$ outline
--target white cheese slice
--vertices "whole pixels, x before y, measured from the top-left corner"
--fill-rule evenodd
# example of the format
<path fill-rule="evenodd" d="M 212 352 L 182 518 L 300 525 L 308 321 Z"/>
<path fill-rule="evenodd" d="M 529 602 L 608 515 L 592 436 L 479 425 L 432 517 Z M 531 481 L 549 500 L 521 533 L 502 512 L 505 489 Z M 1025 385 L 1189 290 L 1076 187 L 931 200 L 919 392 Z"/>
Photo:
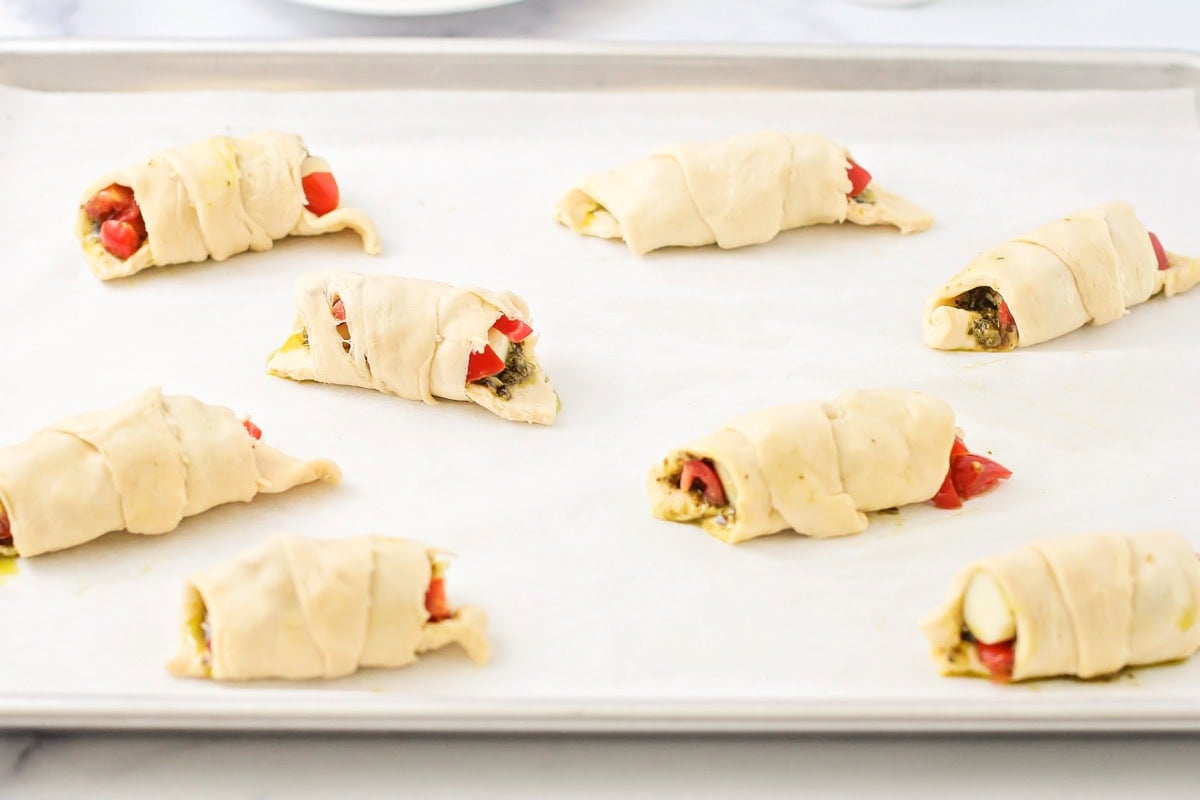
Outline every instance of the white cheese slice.
<path fill-rule="evenodd" d="M 1015 620 L 1001 588 L 992 575 L 986 572 L 981 571 L 975 573 L 966 589 L 963 604 L 963 620 L 968 630 L 977 641 L 986 644 L 994 644 L 1012 639 L 1016 636 Z"/>

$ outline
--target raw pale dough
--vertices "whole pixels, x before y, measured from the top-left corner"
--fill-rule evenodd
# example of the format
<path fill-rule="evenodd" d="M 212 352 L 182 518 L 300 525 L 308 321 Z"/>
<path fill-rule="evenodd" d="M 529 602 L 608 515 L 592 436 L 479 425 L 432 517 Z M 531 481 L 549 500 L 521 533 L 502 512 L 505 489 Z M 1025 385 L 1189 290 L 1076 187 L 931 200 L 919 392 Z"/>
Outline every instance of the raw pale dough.
<path fill-rule="evenodd" d="M 367 667 L 401 667 L 416 661 L 417 654 L 458 642 L 476 663 L 486 663 L 490 653 L 485 612 L 475 607 L 460 607 L 449 620 L 430 622 L 424 599 L 431 580 L 433 551 L 411 540 L 378 536 L 325 541 L 278 535 L 229 562 L 193 576 L 185 586 L 180 653 L 168 663 L 168 670 L 176 675 L 224 680 L 337 678 Z M 205 625 L 211 642 L 211 656 L 205 658 Z"/>
<path fill-rule="evenodd" d="M 1114 202 L 1077 212 L 978 256 L 929 299 L 922 324 L 926 345 L 944 350 L 974 350 L 983 349 L 968 332 L 973 312 L 953 307 L 954 298 L 975 288 L 990 287 L 1001 296 L 1010 309 L 1018 331 L 1017 346 L 1029 346 L 1064 335 L 1089 323 L 1103 325 L 1121 318 L 1129 308 L 1163 291 L 1167 297 L 1189 290 L 1200 281 L 1200 261 L 1168 252 L 1169 270 L 1160 270 L 1147 232 L 1129 204 Z"/>
<path fill-rule="evenodd" d="M 0 449 L 0 505 L 8 514 L 15 551 L 22 556 L 33 556 L 82 544 L 114 530 L 154 536 L 175 530 L 183 518 L 232 501 L 248 502 L 258 493 L 280 493 L 298 485 L 322 479 L 336 484 L 341 474 L 330 460 L 297 460 L 253 438 L 231 410 L 184 396 L 165 396 L 155 387 L 113 408 L 75 416 L 45 428 L 21 444 Z"/>
<path fill-rule="evenodd" d="M 922 625 L 932 647 L 933 658 L 942 674 L 988 676 L 972 644 L 963 640 L 963 601 L 966 588 L 977 571 L 988 572 L 1000 587 L 1016 620 L 1014 681 L 1064 675 L 1088 678 L 1113 673 L 1126 666 L 1162 662 L 1189 657 L 1200 645 L 1200 626 L 1197 622 L 1197 605 L 1200 600 L 1200 562 L 1188 541 L 1176 532 L 1162 531 L 1131 535 L 1107 534 L 1066 537 L 1027 544 L 1021 549 L 973 563 L 956 576 L 945 604 Z"/>
<path fill-rule="evenodd" d="M 275 240 L 291 235 L 319 235 L 351 228 L 361 236 L 367 253 L 378 254 L 380 247 L 374 224 L 361 210 L 340 207 L 320 217 L 307 210 L 300 169 L 309 152 L 298 135 L 275 132 L 264 132 L 238 139 L 218 136 L 195 144 L 159 151 L 141 163 L 112 171 L 95 181 L 83 194 L 76 229 L 94 274 L 104 280 L 129 276 L 149 267 L 226 258 L 241 252 L 270 250 Z M 114 183 L 132 188 L 149 236 L 138 251 L 124 261 L 110 254 L 101 244 L 84 206 L 96 193 Z"/>
<path fill-rule="evenodd" d="M 870 183 L 867 194 L 873 202 L 859 203 L 846 195 L 851 190 L 846 149 L 822 136 L 766 130 L 709 143 L 676 145 L 616 169 L 585 178 L 560 199 L 555 208 L 555 219 L 578 233 L 605 238 L 621 238 L 638 255 L 666 246 L 700 246 L 715 243 L 723 249 L 767 242 L 783 230 L 822 223 L 850 222 L 861 225 L 891 224 L 906 233 L 924 230 L 932 225 L 932 217 L 913 204 Z"/>
<path fill-rule="evenodd" d="M 865 513 L 927 500 L 934 496 L 946 478 L 955 431 L 953 410 L 942 400 L 919 392 L 895 390 L 849 390 L 830 403 L 799 403 L 761 411 L 734 421 L 719 431 L 672 452 L 649 474 L 648 487 L 654 516 L 673 521 L 697 521 L 710 534 L 731 543 L 790 529 L 809 536 L 828 537 L 861 533 L 869 524 Z M 685 460 L 710 459 L 722 483 L 729 503 L 725 509 L 715 509 L 678 487 L 678 476 Z"/>
<path fill-rule="evenodd" d="M 525 359 L 534 366 L 534 372 L 523 384 L 512 387 L 512 398 L 504 399 L 485 386 L 466 382 L 470 354 L 490 343 L 502 360 L 507 354 L 508 340 L 491 327 L 502 315 L 530 322 L 529 308 L 521 298 L 509 291 L 495 292 L 411 278 L 349 273 L 325 273 L 305 275 L 298 282 L 295 294 L 297 313 L 292 336 L 268 361 L 268 372 L 282 377 L 367 388 L 433 404 L 435 397 L 471 401 L 506 419 L 544 424 L 555 422 L 559 398 L 535 359 L 536 333 L 521 343 Z M 331 308 L 335 297 L 342 299 L 350 341 L 348 353 Z"/>

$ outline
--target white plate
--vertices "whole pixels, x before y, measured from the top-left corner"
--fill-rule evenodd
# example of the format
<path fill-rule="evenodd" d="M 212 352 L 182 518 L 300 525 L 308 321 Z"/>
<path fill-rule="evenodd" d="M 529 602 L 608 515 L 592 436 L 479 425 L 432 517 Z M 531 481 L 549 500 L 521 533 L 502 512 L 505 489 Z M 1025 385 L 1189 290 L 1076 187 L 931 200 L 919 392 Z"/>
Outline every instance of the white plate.
<path fill-rule="evenodd" d="M 480 10 L 515 4 L 523 0 L 286 0 L 294 4 L 326 10 L 355 14 L 385 16 L 419 16 L 457 13 Z"/>

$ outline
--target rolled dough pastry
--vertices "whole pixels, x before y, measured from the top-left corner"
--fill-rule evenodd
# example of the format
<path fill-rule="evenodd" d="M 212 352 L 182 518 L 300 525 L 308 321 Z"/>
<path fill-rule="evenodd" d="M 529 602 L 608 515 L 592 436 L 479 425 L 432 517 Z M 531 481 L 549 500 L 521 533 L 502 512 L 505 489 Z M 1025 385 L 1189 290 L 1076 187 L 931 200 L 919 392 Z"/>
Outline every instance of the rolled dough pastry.
<path fill-rule="evenodd" d="M 1197 622 L 1197 606 L 1200 601 L 1200 561 L 1187 539 L 1173 531 L 1159 531 L 1133 535 L 1107 534 L 1073 536 L 1035 542 L 1011 552 L 978 561 L 963 569 L 953 581 L 946 603 L 921 625 L 931 644 L 933 660 L 944 675 L 990 675 L 965 629 L 964 598 L 972 581 L 982 572 L 994 580 L 1016 623 L 1011 679 L 1016 681 L 1062 675 L 1089 678 L 1113 673 L 1124 667 L 1187 658 L 1200 646 L 1200 626 Z"/>
<path fill-rule="evenodd" d="M 654 516 L 671 521 L 694 521 L 715 537 L 733 543 L 790 529 L 815 538 L 857 534 L 869 526 L 866 513 L 931 499 L 946 479 L 955 432 L 953 411 L 943 400 L 918 392 L 895 390 L 850 390 L 828 403 L 798 403 L 757 412 L 729 423 L 719 431 L 673 451 L 649 475 L 648 488 Z M 684 463 L 693 459 L 707 460 L 716 470 L 728 501 L 723 507 L 713 507 L 700 496 L 679 486 Z"/>
<path fill-rule="evenodd" d="M 765 130 L 709 143 L 676 145 L 618 168 L 584 178 L 556 203 L 554 218 L 576 232 L 591 236 L 623 239 L 634 253 L 643 254 L 666 246 L 700 246 L 715 243 L 723 249 L 767 242 L 783 230 L 824 223 L 850 222 L 861 225 L 893 225 L 905 233 L 925 230 L 932 225 L 932 217 L 910 202 L 871 183 L 859 196 L 849 197 L 852 185 L 848 176 L 849 156 L 845 148 L 822 136 Z"/>
<path fill-rule="evenodd" d="M 436 397 L 477 403 L 497 415 L 515 421 L 550 424 L 556 420 L 559 399 L 535 356 L 536 335 L 514 344 L 492 326 L 503 317 L 528 322 L 530 317 L 526 302 L 513 293 L 461 287 L 414 278 L 334 272 L 306 275 L 297 282 L 295 297 L 297 315 L 291 336 L 268 360 L 268 372 L 285 378 L 368 388 L 432 404 Z M 507 367 L 498 377 L 479 384 L 466 381 L 472 353 L 481 351 L 489 345 Z"/>
<path fill-rule="evenodd" d="M 1121 318 L 1129 308 L 1161 292 L 1169 297 L 1192 288 L 1200 279 L 1200 260 L 1166 252 L 1169 268 L 1160 270 L 1150 235 L 1128 204 L 1113 202 L 1081 211 L 1005 243 L 981 255 L 930 297 L 924 314 L 923 331 L 925 344 L 936 349 L 1001 351 L 1040 343 L 1063 335 L 1088 324 L 1103 325 Z M 1002 301 L 1011 314 L 1011 329 L 1003 331 L 998 329 L 997 312 Z"/>
<path fill-rule="evenodd" d="M 477 664 L 489 660 L 486 613 L 472 606 L 458 608 L 445 620 L 431 622 L 425 599 L 433 574 L 434 552 L 415 541 L 379 536 L 323 541 L 301 537 L 277 536 L 226 563 L 195 575 L 185 584 L 180 651 L 166 667 L 174 675 L 222 680 L 337 678 L 367 667 L 399 668 L 415 661 L 418 654 L 457 642 Z"/>
<path fill-rule="evenodd" d="M 213 259 L 219 261 L 248 250 L 270 250 L 274 241 L 291 235 L 313 236 L 351 228 L 361 236 L 367 253 L 378 254 L 380 247 L 374 224 L 361 210 L 340 207 L 319 217 L 306 209 L 301 168 L 309 152 L 298 135 L 275 132 L 263 132 L 242 138 L 219 136 L 191 145 L 159 151 L 141 163 L 118 169 L 101 176 L 84 192 L 77 218 L 77 233 L 95 276 L 104 280 L 130 276 L 146 268 Z M 113 184 L 130 187 L 141 212 L 148 238 L 128 259 L 121 259 L 106 251 L 97 235 L 98 227 L 83 209 L 97 192 Z"/>
<path fill-rule="evenodd" d="M 31 556 L 81 545 L 113 530 L 154 536 L 174 530 L 184 518 L 228 502 L 248 502 L 260 493 L 280 493 L 298 485 L 322 479 L 335 484 L 341 477 L 336 465 L 326 460 L 297 460 L 253 438 L 230 409 L 204 403 L 188 396 L 165 396 L 155 387 L 118 406 L 65 419 L 40 431 L 21 444 L 0 449 L 0 507 L 7 516 L 13 548 L 19 556 Z"/>

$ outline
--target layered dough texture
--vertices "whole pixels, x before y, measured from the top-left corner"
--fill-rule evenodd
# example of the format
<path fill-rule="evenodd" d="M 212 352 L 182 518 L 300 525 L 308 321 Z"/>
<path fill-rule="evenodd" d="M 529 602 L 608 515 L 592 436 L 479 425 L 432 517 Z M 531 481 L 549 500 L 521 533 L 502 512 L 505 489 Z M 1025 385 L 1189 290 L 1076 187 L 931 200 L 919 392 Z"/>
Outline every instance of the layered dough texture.
<path fill-rule="evenodd" d="M 298 460 L 252 438 L 231 410 L 184 396 L 166 396 L 155 387 L 117 406 L 72 417 L 46 427 L 21 444 L 0 449 L 0 507 L 7 513 L 14 547 L 19 556 L 31 556 L 81 545 L 113 530 L 153 536 L 173 531 L 184 518 L 228 502 L 248 502 L 259 493 L 278 493 L 315 480 L 338 481 L 341 473 L 330 460 Z"/>
<path fill-rule="evenodd" d="M 295 299 L 297 313 L 291 336 L 268 360 L 268 372 L 294 380 L 315 381 L 374 389 L 408 399 L 432 403 L 438 398 L 473 402 L 506 419 L 551 425 L 557 416 L 558 397 L 535 357 L 536 334 L 519 343 L 527 376 L 500 395 L 486 385 L 466 382 L 471 355 L 490 344 L 502 360 L 510 353 L 508 341 L 491 327 L 503 316 L 527 322 L 531 319 L 526 302 L 513 293 L 453 286 L 439 282 L 393 276 L 330 272 L 305 276 L 296 284 Z M 345 320 L 335 317 L 333 307 L 340 300 Z"/>
<path fill-rule="evenodd" d="M 341 207 L 318 217 L 307 209 L 300 168 L 309 153 L 298 135 L 276 132 L 264 132 L 242 138 L 217 136 L 198 143 L 159 151 L 140 163 L 117 169 L 98 178 L 83 194 L 76 229 L 94 275 L 104 280 L 126 277 L 150 267 L 227 258 L 240 252 L 270 250 L 275 240 L 292 235 L 319 235 L 351 228 L 360 235 L 367 253 L 379 253 L 380 245 L 374 225 L 362 211 Z M 93 223 L 83 208 L 94 194 L 114 183 L 132 189 L 146 226 L 147 239 L 131 257 L 121 260 L 102 247 Z"/>
<path fill-rule="evenodd" d="M 969 564 L 953 581 L 946 603 L 922 624 L 939 670 L 946 675 L 989 675 L 970 640 L 965 638 L 964 601 L 969 586 L 978 573 L 986 573 L 997 585 L 1015 624 L 1015 655 L 1011 679 L 1020 680 L 1057 676 L 1098 677 L 1125 667 L 1188 658 L 1200 645 L 1197 605 L 1200 601 L 1200 560 L 1186 539 L 1176 532 L 1160 531 L 1134 535 L 1107 534 L 1066 537 L 1031 543 L 1015 551 Z"/>
<path fill-rule="evenodd" d="M 415 662 L 419 654 L 458 642 L 477 664 L 489 660 L 486 613 L 472 606 L 458 608 L 450 619 L 430 621 L 424 598 L 432 577 L 434 552 L 412 540 L 377 536 L 325 541 L 293 536 L 277 536 L 226 563 L 194 575 L 185 586 L 179 654 L 167 664 L 175 675 L 223 680 L 338 678 L 368 667 L 396 668 Z"/>
<path fill-rule="evenodd" d="M 955 431 L 953 412 L 944 401 L 923 393 L 898 390 L 850 390 L 829 403 L 798 403 L 757 412 L 731 422 L 719 431 L 673 451 L 649 474 L 648 489 L 654 515 L 665 520 L 697 522 L 709 533 L 727 542 L 737 542 L 790 529 L 807 536 L 830 537 L 859 533 L 868 527 L 866 512 L 896 507 L 932 498 L 946 478 Z M 724 486 L 728 505 L 717 509 L 678 485 L 683 464 L 692 458 L 710 461 Z"/>
<path fill-rule="evenodd" d="M 624 240 L 633 252 L 643 254 L 666 246 L 701 246 L 715 243 L 722 248 L 734 248 L 766 242 L 783 230 L 822 223 L 850 222 L 862 225 L 893 225 L 905 233 L 924 230 L 934 222 L 930 215 L 911 203 L 872 184 L 859 201 L 849 197 L 848 156 L 846 149 L 822 136 L 765 130 L 715 142 L 672 146 L 618 168 L 584 178 L 556 203 L 555 219 L 580 234 Z"/>
<path fill-rule="evenodd" d="M 1148 232 L 1127 203 L 1113 202 L 1076 213 L 1007 242 L 975 258 L 967 267 L 931 296 L 924 312 L 923 333 L 927 346 L 949 350 L 985 350 L 970 332 L 974 312 L 956 307 L 956 298 L 979 288 L 991 289 L 1000 295 L 1010 311 L 1017 330 L 1016 346 L 1029 346 L 1064 335 L 1087 324 L 1104 325 L 1123 317 L 1129 308 L 1161 292 L 1169 297 L 1192 288 L 1200 279 L 1200 261 L 1168 252 L 1169 269 L 1160 269 Z"/>

